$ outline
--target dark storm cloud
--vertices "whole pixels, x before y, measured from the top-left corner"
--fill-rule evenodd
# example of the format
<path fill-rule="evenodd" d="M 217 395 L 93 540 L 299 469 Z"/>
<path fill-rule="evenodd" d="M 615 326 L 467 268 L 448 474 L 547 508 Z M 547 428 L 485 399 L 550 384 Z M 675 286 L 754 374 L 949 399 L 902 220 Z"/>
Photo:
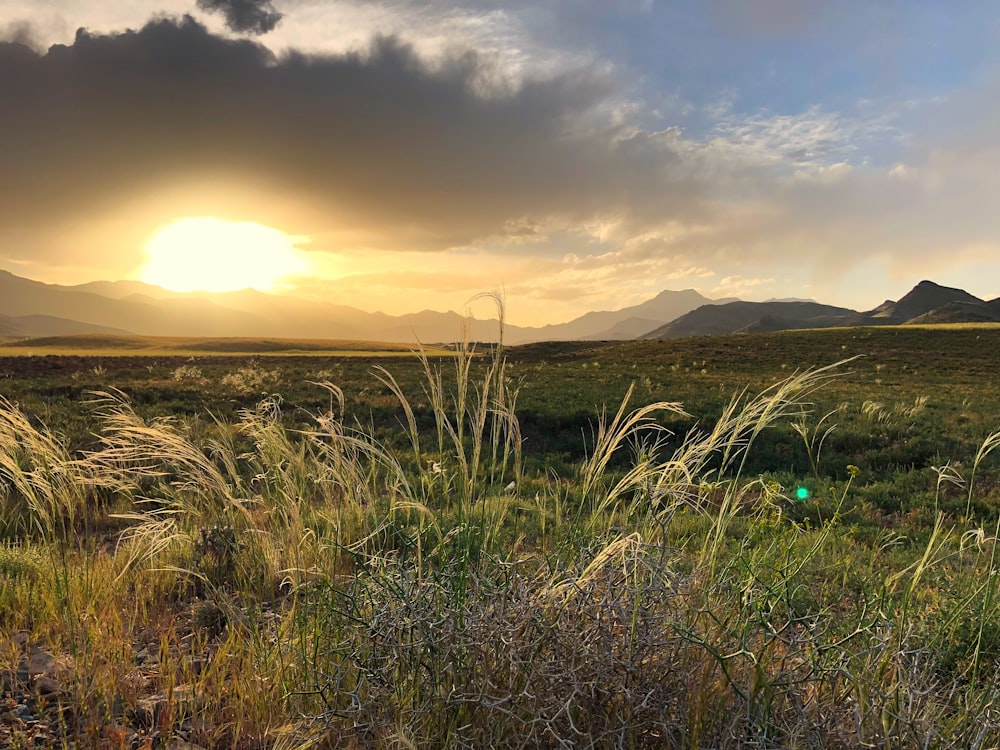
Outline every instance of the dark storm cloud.
<path fill-rule="evenodd" d="M 266 221 L 277 206 L 310 218 L 290 230 L 321 231 L 323 221 L 367 235 L 391 237 L 402 247 L 435 249 L 504 234 L 512 222 L 633 217 L 668 218 L 697 206 L 697 191 L 670 134 L 634 134 L 601 125 L 595 112 L 613 92 L 607 80 L 580 72 L 525 83 L 515 92 L 482 94 L 483 64 L 472 52 L 428 66 L 408 47 L 391 38 L 377 39 L 366 53 L 341 56 L 286 55 L 279 58 L 256 42 L 216 37 L 191 18 L 154 20 L 140 30 L 100 36 L 79 30 L 72 45 L 55 45 L 43 54 L 15 41 L 0 44 L 0 229 L 48 227 L 66 218 L 105 214 L 168 185 L 191 199 L 182 209 L 198 216 L 220 210 L 194 190 L 202 182 L 258 187 L 274 201 L 246 208 L 252 219 Z"/>
<path fill-rule="evenodd" d="M 240 33 L 261 34 L 267 33 L 275 28 L 283 17 L 281 13 L 277 12 L 270 0 L 197 0 L 197 7 L 204 11 L 222 13 L 230 30 Z"/>

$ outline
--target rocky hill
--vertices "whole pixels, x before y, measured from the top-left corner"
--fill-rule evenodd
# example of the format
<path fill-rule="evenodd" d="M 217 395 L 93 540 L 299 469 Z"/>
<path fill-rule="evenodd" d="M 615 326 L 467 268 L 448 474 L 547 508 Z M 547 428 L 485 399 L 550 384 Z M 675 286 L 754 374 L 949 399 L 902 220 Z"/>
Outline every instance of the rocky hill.
<path fill-rule="evenodd" d="M 747 302 L 739 301 L 721 305 L 706 305 L 682 316 L 673 321 L 646 334 L 641 338 L 654 339 L 664 339 L 690 336 L 727 334 L 743 332 L 769 332 L 792 329 L 829 327 L 843 324 L 846 319 L 856 313 L 849 309 L 830 306 L 812 302 Z"/>
<path fill-rule="evenodd" d="M 1000 299 L 987 302 L 959 289 L 943 286 L 924 280 L 897 301 L 888 300 L 872 310 L 862 312 L 810 302 L 796 301 L 734 302 L 727 304 L 704 305 L 641 336 L 647 339 L 666 339 L 688 336 L 762 332 L 842 326 L 873 326 L 940 323 L 971 323 L 1000 322 Z"/>

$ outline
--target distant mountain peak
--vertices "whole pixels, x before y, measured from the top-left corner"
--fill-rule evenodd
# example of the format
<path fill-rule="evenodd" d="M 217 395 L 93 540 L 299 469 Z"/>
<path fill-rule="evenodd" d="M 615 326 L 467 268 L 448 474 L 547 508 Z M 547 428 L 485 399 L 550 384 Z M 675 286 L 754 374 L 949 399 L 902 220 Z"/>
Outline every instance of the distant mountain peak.
<path fill-rule="evenodd" d="M 691 296 L 696 294 L 698 297 L 705 298 L 693 288 L 687 288 L 682 290 L 663 290 L 656 294 L 653 299 L 660 299 L 674 297 L 681 295 Z"/>
<path fill-rule="evenodd" d="M 465 329 L 474 341 L 497 340 L 499 330 L 496 318 L 466 318 L 458 313 L 432 310 L 395 316 L 324 302 L 246 290 L 224 293 L 177 293 L 134 280 L 90 282 L 73 286 L 44 284 L 0 270 L 0 316 L 5 316 L 3 329 L 11 336 L 27 328 L 13 317 L 38 315 L 31 332 L 41 336 L 50 327 L 53 334 L 118 329 L 141 335 L 189 336 L 257 336 L 299 338 L 338 338 L 375 341 L 410 342 L 442 342 L 459 340 Z M 507 324 L 503 332 L 510 344 L 557 339 L 582 339 L 612 335 L 625 340 L 708 301 L 690 289 L 687 293 L 665 292 L 656 299 L 611 313 L 588 313 L 563 327 L 528 328 Z M 638 317 L 643 319 L 618 326 L 622 321 Z"/>
<path fill-rule="evenodd" d="M 835 308 L 808 301 L 739 302 L 726 305 L 705 305 L 647 334 L 642 338 L 671 338 L 681 336 L 765 332 L 796 328 L 816 328 L 834 326 L 878 326 L 917 323 L 991 322 L 1000 319 L 1000 313 L 995 305 L 986 302 L 960 289 L 946 287 L 929 280 L 922 280 L 898 301 L 888 300 L 872 310 L 860 313 L 844 308 Z"/>
<path fill-rule="evenodd" d="M 498 326 L 496 318 L 465 318 L 454 312 L 427 311 L 394 316 L 327 302 L 246 290 L 224 293 L 177 293 L 137 281 L 97 281 L 73 286 L 42 283 L 0 269 L 0 335 L 11 336 L 126 331 L 142 335 L 238 337 L 335 338 L 385 342 L 456 341 L 465 329 L 474 341 L 497 340 Z M 1000 319 L 1000 300 L 984 301 L 960 289 L 949 288 L 924 279 L 898 301 L 889 300 L 873 310 L 863 313 L 804 300 L 745 302 L 729 299 L 711 300 L 693 289 L 664 290 L 643 302 L 609 311 L 591 311 L 566 323 L 531 328 L 506 325 L 503 335 L 509 344 L 549 341 L 653 338 L 832 326 L 898 325 L 908 323 L 986 322 Z"/>
<path fill-rule="evenodd" d="M 944 286 L 928 280 L 922 280 L 896 302 L 887 302 L 866 314 L 868 318 L 878 317 L 882 323 L 903 323 L 926 314 L 951 303 L 984 304 L 982 300 L 960 289 Z"/>

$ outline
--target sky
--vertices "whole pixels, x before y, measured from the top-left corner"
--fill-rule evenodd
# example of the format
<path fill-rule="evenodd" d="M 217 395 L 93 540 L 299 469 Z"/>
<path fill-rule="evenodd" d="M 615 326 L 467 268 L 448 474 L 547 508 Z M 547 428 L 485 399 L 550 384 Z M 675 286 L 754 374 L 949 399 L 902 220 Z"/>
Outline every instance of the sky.
<path fill-rule="evenodd" d="M 402 0 L 5 0 L 0 6 L 0 268 L 51 284 L 137 278 L 178 288 L 224 288 L 245 285 L 396 314 L 426 309 L 462 310 L 476 293 L 502 289 L 511 323 L 559 323 L 591 310 L 634 305 L 666 289 L 694 288 L 709 297 L 802 298 L 867 310 L 927 279 L 990 299 L 1000 295 L 1000 5 L 972 0 L 676 0 L 461 0 L 457 2 Z"/>

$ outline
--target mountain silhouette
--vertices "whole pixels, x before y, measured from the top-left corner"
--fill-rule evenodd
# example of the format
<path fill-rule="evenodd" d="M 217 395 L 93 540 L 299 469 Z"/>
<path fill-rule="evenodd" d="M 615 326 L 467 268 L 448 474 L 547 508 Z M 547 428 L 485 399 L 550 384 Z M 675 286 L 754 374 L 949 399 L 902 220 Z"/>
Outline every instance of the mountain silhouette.
<path fill-rule="evenodd" d="M 890 324 L 902 324 L 931 313 L 953 303 L 964 305 L 984 305 L 984 301 L 960 289 L 942 286 L 927 280 L 920 282 L 897 302 L 888 301 L 874 310 L 864 313 L 865 325 Z M 950 322 L 966 322 L 960 320 Z"/>
<path fill-rule="evenodd" d="M 794 329 L 824 328 L 838 326 L 875 326 L 912 324 L 1000 322 L 1000 299 L 986 302 L 960 289 L 942 286 L 924 279 L 898 301 L 887 300 L 872 310 L 862 312 L 810 302 L 796 301 L 736 302 L 723 305 L 705 305 L 643 335 L 647 339 L 666 339 L 686 336 L 766 332 Z"/>
<path fill-rule="evenodd" d="M 110 332 L 170 336 L 307 338 L 418 343 L 450 342 L 461 338 L 464 330 L 473 341 L 496 341 L 500 327 L 496 319 L 467 318 L 455 312 L 425 311 L 396 316 L 336 304 L 268 294 L 251 289 L 222 293 L 178 293 L 136 281 L 100 281 L 70 286 L 47 284 L 0 271 L 0 315 L 10 319 L 28 316 L 49 316 L 48 325 L 40 318 L 30 325 L 4 320 L 0 326 L 0 336 L 11 337 Z M 662 292 L 648 301 L 614 311 L 591 312 L 567 323 L 538 327 L 504 326 L 505 341 L 514 344 L 547 340 L 630 339 L 711 300 L 690 290 Z"/>
<path fill-rule="evenodd" d="M 704 305 L 667 324 L 645 334 L 642 338 L 651 339 L 664 339 L 702 335 L 714 335 L 747 332 L 767 332 L 791 329 L 829 327 L 843 324 L 847 318 L 857 314 L 853 310 L 810 302 L 750 302 L 738 301 L 720 305 Z"/>
<path fill-rule="evenodd" d="M 137 281 L 93 282 L 72 286 L 45 284 L 0 270 L 0 336 L 7 338 L 99 334 L 205 337 L 305 338 L 427 344 L 456 341 L 465 334 L 472 341 L 496 341 L 499 330 L 498 321 L 430 310 L 395 316 L 332 303 L 268 294 L 251 289 L 222 293 L 177 293 Z M 942 286 L 925 279 L 897 301 L 889 300 L 866 313 L 806 300 L 773 300 L 765 302 L 708 299 L 694 290 L 664 291 L 644 302 L 616 310 L 592 311 L 566 323 L 536 327 L 504 326 L 505 342 L 515 344 L 545 341 L 651 339 L 838 326 L 1000 322 L 1000 300 L 984 301 L 960 289 Z"/>
<path fill-rule="evenodd" d="M 731 300 L 710 300 L 691 288 L 679 291 L 664 290 L 653 298 L 642 303 L 612 311 L 596 311 L 587 313 L 567 323 L 551 325 L 528 329 L 536 340 L 624 340 L 636 338 L 650 329 L 673 320 L 686 313 L 708 303 L 726 302 Z"/>
<path fill-rule="evenodd" d="M 8 316 L 0 315 L 0 337 L 11 338 L 78 335 L 83 334 L 123 334 L 127 332 L 122 329 L 88 324 L 73 320 L 47 315 Z"/>

